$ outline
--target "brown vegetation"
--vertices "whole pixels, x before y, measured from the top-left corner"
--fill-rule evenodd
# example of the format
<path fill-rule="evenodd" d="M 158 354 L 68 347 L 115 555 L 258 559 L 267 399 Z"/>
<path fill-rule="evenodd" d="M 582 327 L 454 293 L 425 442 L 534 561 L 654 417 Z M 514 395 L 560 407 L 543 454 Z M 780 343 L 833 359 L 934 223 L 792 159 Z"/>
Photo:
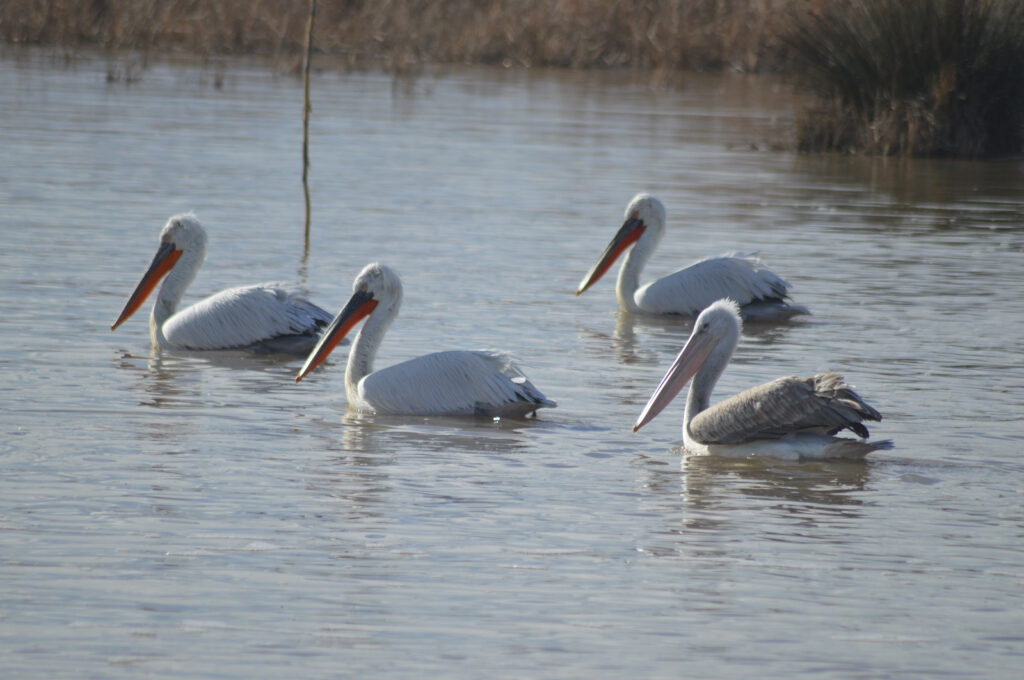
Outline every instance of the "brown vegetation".
<path fill-rule="evenodd" d="M 837 0 L 823 4 L 819 10 L 794 17 L 787 39 L 793 47 L 800 80 L 819 95 L 821 104 L 803 114 L 798 124 L 799 147 L 804 150 L 831 150 L 875 154 L 984 156 L 1024 153 L 1024 3 L 1019 0 Z"/>
<path fill-rule="evenodd" d="M 710 69 L 733 68 L 751 71 L 777 66 L 783 48 L 778 38 L 787 7 L 807 4 L 809 0 L 672 0 L 668 1 L 582 0 L 320 0 L 314 42 L 318 50 L 357 64 L 381 62 L 396 68 L 423 63 L 478 63 L 522 66 L 621 67 L 644 69 Z M 175 50 L 204 54 L 260 54 L 292 58 L 302 54 L 308 3 L 294 0 L 7 0 L 0 4 L 0 41 L 56 46 Z"/>
<path fill-rule="evenodd" d="M 341 59 L 344 64 L 406 70 L 425 64 L 467 63 L 584 68 L 627 68 L 659 71 L 736 69 L 750 72 L 786 68 L 819 96 L 819 104 L 801 115 L 796 128 L 800 149 L 882 154 L 994 155 L 1024 153 L 1024 2 L 1017 0 L 319 0 L 313 43 L 317 52 Z M 278 57 L 282 68 L 299 68 L 304 50 L 308 3 L 301 0 L 3 0 L 0 4 L 0 41 L 74 48 L 86 47 L 200 54 L 254 54 Z"/>

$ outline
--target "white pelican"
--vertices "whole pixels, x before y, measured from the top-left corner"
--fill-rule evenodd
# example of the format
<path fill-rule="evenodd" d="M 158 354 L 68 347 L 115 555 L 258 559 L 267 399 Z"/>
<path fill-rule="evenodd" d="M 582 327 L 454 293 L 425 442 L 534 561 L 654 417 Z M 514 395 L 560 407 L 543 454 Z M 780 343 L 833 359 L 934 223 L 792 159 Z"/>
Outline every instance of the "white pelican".
<path fill-rule="evenodd" d="M 857 458 L 877 449 L 889 447 L 890 442 L 870 442 L 832 436 L 846 427 L 865 440 L 869 434 L 862 420 L 881 421 L 881 415 L 843 382 L 842 376 L 830 372 L 804 379 L 785 377 L 744 391 L 713 406 L 709 406 L 710 394 L 736 347 L 741 328 L 739 307 L 732 300 L 719 300 L 700 313 L 687 342 L 647 403 L 633 427 L 634 432 L 654 418 L 676 395 L 689 380 L 694 378 L 687 398 L 682 430 L 684 448 L 688 453 L 739 456 L 755 454 L 792 458 Z"/>
<path fill-rule="evenodd" d="M 542 407 L 555 407 L 555 403 L 549 400 L 527 379 L 506 354 L 492 351 L 449 351 L 426 354 L 377 371 L 373 371 L 373 361 L 386 331 L 398 313 L 404 291 L 397 272 L 384 265 L 372 262 L 364 268 L 355 279 L 351 298 L 325 331 L 294 380 L 298 382 L 324 360 L 347 333 L 363 318 L 368 318 L 351 345 L 345 376 L 346 393 L 350 407 L 379 413 L 415 415 L 477 415 L 522 417 Z"/>
<path fill-rule="evenodd" d="M 576 292 L 579 296 L 604 275 L 618 257 L 633 244 L 620 269 L 615 292 L 621 309 L 634 313 L 663 314 L 678 314 L 692 317 L 718 299 L 731 298 L 740 304 L 742 317 L 748 321 L 782 321 L 795 315 L 810 313 L 805 307 L 785 303 L 789 285 L 752 254 L 736 254 L 703 259 L 679 271 L 641 286 L 639 280 L 641 272 L 663 236 L 666 215 L 664 205 L 651 194 L 639 193 L 627 205 L 624 222 L 597 262 L 583 278 Z"/>
<path fill-rule="evenodd" d="M 259 352 L 287 353 L 305 355 L 316 342 L 318 331 L 331 320 L 330 314 L 302 297 L 297 291 L 290 291 L 273 284 L 258 284 L 227 289 L 204 299 L 178 313 L 177 308 L 186 289 L 194 279 L 206 256 L 207 234 L 194 214 L 182 214 L 170 218 L 160 232 L 160 245 L 150 265 L 111 328 L 115 329 L 136 312 L 163 277 L 150 317 L 151 342 L 160 348 L 186 350 L 240 349 Z"/>

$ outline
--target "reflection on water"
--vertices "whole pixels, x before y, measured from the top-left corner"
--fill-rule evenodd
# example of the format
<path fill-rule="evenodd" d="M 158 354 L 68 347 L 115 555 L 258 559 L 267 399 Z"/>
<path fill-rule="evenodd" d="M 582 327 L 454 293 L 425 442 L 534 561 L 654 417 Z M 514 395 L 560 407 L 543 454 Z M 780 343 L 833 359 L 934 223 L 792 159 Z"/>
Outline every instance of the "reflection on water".
<path fill-rule="evenodd" d="M 756 79 L 694 76 L 679 90 L 653 88 L 636 74 L 456 69 L 409 78 L 343 72 L 313 75 L 311 243 L 304 249 L 299 157 L 301 84 L 245 62 L 211 66 L 151 61 L 133 82 L 106 82 L 106 60 L 84 56 L 66 68 L 29 49 L 0 62 L 0 221 L 6 242 L 0 252 L 0 368 L 4 381 L 0 538 L 4 672 L 11 677 L 158 677 L 351 676 L 474 677 L 480 667 L 503 677 L 900 677 L 1017 677 L 1023 644 L 1020 591 L 1022 345 L 1022 162 L 891 161 L 750 151 L 792 115 L 786 88 Z M 189 302 L 267 271 L 295 273 L 317 299 L 341 304 L 364 263 L 384 259 L 408 280 L 400 332 L 381 347 L 380 366 L 439 349 L 497 347 L 519 356 L 525 373 L 560 406 L 524 421 L 378 416 L 347 411 L 341 366 L 296 386 L 299 359 L 237 354 L 152 351 L 145 323 L 108 331 L 126 282 L 150 256 L 152 225 L 192 209 L 209 224 L 214 244 Z M 610 288 L 574 298 L 575 285 L 624 202 L 643 189 L 663 198 L 671 220 L 648 275 L 655 279 L 707 254 L 754 249 L 793 285 L 793 298 L 815 313 L 785 326 L 747 326 L 713 399 L 785 375 L 840 370 L 886 418 L 872 432 L 897 444 L 860 462 L 809 463 L 682 457 L 678 450 L 682 404 L 635 435 L 630 426 L 690 332 L 689 319 L 624 316 Z"/>
<path fill-rule="evenodd" d="M 202 404 L 203 375 L 212 369 L 236 379 L 240 387 L 254 394 L 268 394 L 275 393 L 287 387 L 287 376 L 294 376 L 296 361 L 294 357 L 222 350 L 206 352 L 172 351 L 154 347 L 148 356 L 134 355 L 124 350 L 115 362 L 116 367 L 134 374 L 138 379 L 127 384 L 134 389 L 140 389 L 146 396 L 138 402 L 140 406 L 160 407 L 176 407 Z"/>
<path fill-rule="evenodd" d="M 124 352 L 115 360 L 117 368 L 129 373 L 133 377 L 125 383 L 129 389 L 140 393 L 137 405 L 157 408 L 186 406 L 201 403 L 201 389 L 196 377 L 202 370 L 202 366 L 196 363 L 173 355 L 165 357 L 163 351 L 154 348 L 154 354 L 147 356 L 139 356 Z"/>
<path fill-rule="evenodd" d="M 872 194 L 915 207 L 924 214 L 934 213 L 928 227 L 935 229 L 969 227 L 973 221 L 963 219 L 962 211 L 973 211 L 972 205 L 984 208 L 984 221 L 994 227 L 1021 228 L 1024 211 L 1020 201 L 1020 188 L 1024 183 L 1024 170 L 1019 161 L 1000 160 L 992 161 L 933 159 L 877 158 L 828 154 L 819 156 L 809 155 L 794 155 L 794 169 L 819 191 L 822 184 L 829 185 L 829 192 L 847 191 L 856 196 L 868 197 Z M 885 227 L 903 226 L 904 220 L 891 219 Z"/>
<path fill-rule="evenodd" d="M 444 455 L 452 453 L 476 453 L 487 455 L 514 453 L 524 448 L 525 443 L 518 435 L 532 426 L 531 420 L 444 417 L 440 416 L 400 416 L 366 413 L 348 409 L 341 420 L 342 427 L 333 429 L 336 435 L 339 430 L 342 449 L 347 452 L 413 450 Z"/>
<path fill-rule="evenodd" d="M 645 349 L 652 338 L 658 341 L 658 348 L 681 350 L 693 329 L 693 319 L 675 315 L 641 315 L 631 314 L 618 310 L 616 314 L 616 323 L 614 332 L 610 340 L 610 345 L 619 363 L 645 362 Z M 791 320 L 780 324 L 748 323 L 743 325 L 742 334 L 751 342 L 760 346 L 768 346 L 784 341 L 794 326 L 799 327 L 804 320 Z M 642 332 L 642 337 L 638 338 L 638 330 Z"/>
<path fill-rule="evenodd" d="M 643 504 L 663 523 L 659 529 L 651 531 L 642 545 L 643 552 L 658 557 L 726 560 L 721 566 L 727 568 L 729 559 L 744 559 L 752 539 L 758 542 L 780 542 L 823 541 L 831 546 L 821 554 L 851 540 L 843 535 L 850 523 L 863 520 L 863 493 L 870 480 L 870 465 L 862 462 L 796 464 L 752 458 L 735 460 L 704 456 L 684 456 L 677 447 L 672 453 L 683 459 L 680 467 L 640 456 L 633 461 L 645 474 Z M 757 521 L 751 521 L 750 511 L 756 513 Z"/>
<path fill-rule="evenodd" d="M 707 501 L 716 493 L 716 486 L 723 486 L 722 479 L 727 477 L 729 490 L 760 499 L 773 499 L 819 505 L 858 505 L 862 503 L 854 492 L 863 490 L 870 466 L 864 461 L 815 462 L 803 464 L 754 457 L 736 460 L 709 456 L 683 456 L 683 494 L 687 501 L 695 504 Z"/>
<path fill-rule="evenodd" d="M 863 502 L 861 495 L 869 479 L 870 464 L 864 461 L 847 461 L 799 463 L 754 457 L 740 459 L 686 455 L 677 447 L 670 451 L 682 461 L 680 466 L 664 466 L 664 461 L 640 456 L 637 460 L 648 474 L 643 487 L 667 502 L 677 503 L 679 510 L 698 511 L 735 503 L 738 494 L 755 499 L 780 501 L 818 506 L 860 506 Z"/>
<path fill-rule="evenodd" d="M 646 342 L 638 343 L 636 330 L 638 326 L 647 334 L 655 334 L 670 339 L 676 339 L 680 350 L 692 330 L 693 320 L 684 316 L 666 315 L 662 316 L 629 314 L 619 309 L 616 313 L 616 321 L 613 346 L 616 351 L 616 358 L 622 363 L 626 363 L 639 352 L 643 353 Z"/>

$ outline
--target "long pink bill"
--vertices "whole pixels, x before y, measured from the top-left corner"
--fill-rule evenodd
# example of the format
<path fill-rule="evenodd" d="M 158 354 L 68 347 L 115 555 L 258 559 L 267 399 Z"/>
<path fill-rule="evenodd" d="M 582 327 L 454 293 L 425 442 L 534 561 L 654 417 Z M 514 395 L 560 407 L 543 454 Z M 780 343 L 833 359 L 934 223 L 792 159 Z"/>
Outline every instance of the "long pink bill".
<path fill-rule="evenodd" d="M 632 429 L 635 432 L 652 420 L 669 404 L 686 384 L 698 371 L 713 347 L 713 343 L 708 335 L 694 333 L 689 339 L 672 364 L 645 406 Z"/>

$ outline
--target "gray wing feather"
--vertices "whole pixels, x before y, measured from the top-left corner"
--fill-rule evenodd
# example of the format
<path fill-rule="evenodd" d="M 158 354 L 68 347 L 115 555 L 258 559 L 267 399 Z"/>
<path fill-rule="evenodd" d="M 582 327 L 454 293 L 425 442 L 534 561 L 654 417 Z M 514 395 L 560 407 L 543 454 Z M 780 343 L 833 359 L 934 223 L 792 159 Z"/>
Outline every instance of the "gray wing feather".
<path fill-rule="evenodd" d="M 283 336 L 315 336 L 319 330 L 333 319 L 329 313 L 304 298 L 300 293 L 271 284 L 259 284 L 228 289 L 204 299 L 174 315 L 164 325 L 165 336 L 173 344 L 184 349 L 209 349 L 244 348 Z"/>
<path fill-rule="evenodd" d="M 518 369 L 507 354 L 489 351 L 445 351 L 425 355 L 376 371 L 362 380 L 363 396 L 377 412 L 427 415 L 450 414 L 502 416 L 522 416 L 541 407 L 554 407 L 555 403 L 547 399 Z"/>
<path fill-rule="evenodd" d="M 652 312 L 665 313 L 684 313 L 696 314 L 719 299 L 730 298 L 742 306 L 760 300 L 787 298 L 788 284 L 764 265 L 760 259 L 750 253 L 736 253 L 701 260 L 679 271 L 641 287 L 637 292 L 638 299 L 642 298 L 644 308 Z"/>
<path fill-rule="evenodd" d="M 699 442 L 710 444 L 733 444 L 756 439 L 774 439 L 800 430 L 821 429 L 832 435 L 846 427 L 865 439 L 868 435 L 868 429 L 861 422 L 865 420 L 880 421 L 882 416 L 844 383 L 842 376 L 835 373 L 826 373 L 804 379 L 786 377 L 752 388 L 725 400 L 701 412 L 690 421 L 690 435 Z"/>

